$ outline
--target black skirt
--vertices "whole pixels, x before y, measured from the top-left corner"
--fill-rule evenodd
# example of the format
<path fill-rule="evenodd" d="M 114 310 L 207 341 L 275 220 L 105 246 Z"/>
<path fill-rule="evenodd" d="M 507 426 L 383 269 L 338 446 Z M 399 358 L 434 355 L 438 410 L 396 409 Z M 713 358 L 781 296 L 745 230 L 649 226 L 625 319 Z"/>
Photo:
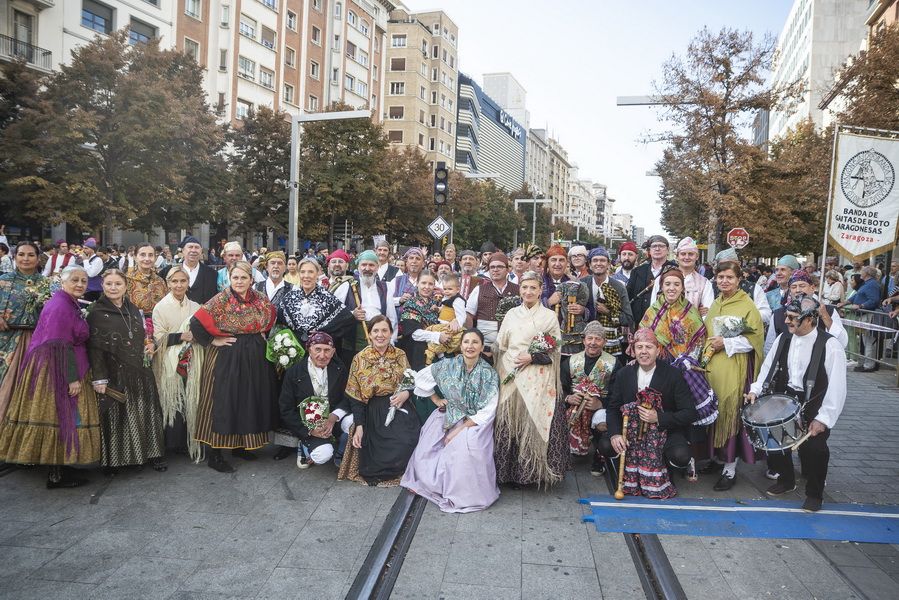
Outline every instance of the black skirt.
<path fill-rule="evenodd" d="M 214 375 L 212 411 L 212 429 L 216 434 L 231 435 L 245 435 L 271 431 L 277 424 L 277 400 L 278 386 L 274 367 L 265 357 L 266 342 L 259 333 L 236 335 L 236 342 L 230 346 L 218 347 L 214 368 Z"/>
<path fill-rule="evenodd" d="M 389 396 L 377 396 L 370 399 L 367 405 L 359 464 L 359 473 L 369 484 L 394 479 L 403 474 L 418 442 L 421 425 L 413 403 L 409 400 L 397 410 L 394 419 L 388 427 L 384 424 L 390 407 Z"/>

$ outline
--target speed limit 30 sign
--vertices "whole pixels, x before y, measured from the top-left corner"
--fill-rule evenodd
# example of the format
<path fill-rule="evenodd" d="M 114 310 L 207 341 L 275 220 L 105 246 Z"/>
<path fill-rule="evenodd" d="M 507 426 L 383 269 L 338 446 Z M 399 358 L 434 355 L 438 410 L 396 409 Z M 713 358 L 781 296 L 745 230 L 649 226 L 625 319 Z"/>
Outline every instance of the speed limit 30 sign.
<path fill-rule="evenodd" d="M 428 231 L 435 239 L 439 239 L 448 234 L 450 230 L 450 226 L 444 218 L 439 216 L 432 221 L 428 227 Z"/>

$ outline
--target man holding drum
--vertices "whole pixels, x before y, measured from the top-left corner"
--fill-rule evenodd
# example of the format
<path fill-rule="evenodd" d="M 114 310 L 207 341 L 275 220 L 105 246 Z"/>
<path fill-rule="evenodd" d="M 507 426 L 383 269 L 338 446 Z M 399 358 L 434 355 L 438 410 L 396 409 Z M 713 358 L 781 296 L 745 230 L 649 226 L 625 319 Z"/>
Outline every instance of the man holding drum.
<path fill-rule="evenodd" d="M 795 396 L 802 405 L 800 413 L 808 432 L 797 444 L 803 472 L 806 476 L 806 500 L 801 508 L 810 512 L 818 511 L 821 507 L 829 459 L 828 437 L 843 408 L 846 395 L 846 360 L 842 345 L 832 335 L 817 328 L 820 304 L 814 297 L 804 294 L 795 294 L 785 311 L 786 331 L 778 336 L 774 344 L 775 351 L 767 355 L 757 379 L 744 397 L 747 403 L 765 400 L 764 394 L 786 394 Z M 776 496 L 793 491 L 796 486 L 792 458 L 792 449 L 772 452 L 769 456 L 769 463 L 779 474 L 778 481 L 767 490 L 767 495 Z"/>

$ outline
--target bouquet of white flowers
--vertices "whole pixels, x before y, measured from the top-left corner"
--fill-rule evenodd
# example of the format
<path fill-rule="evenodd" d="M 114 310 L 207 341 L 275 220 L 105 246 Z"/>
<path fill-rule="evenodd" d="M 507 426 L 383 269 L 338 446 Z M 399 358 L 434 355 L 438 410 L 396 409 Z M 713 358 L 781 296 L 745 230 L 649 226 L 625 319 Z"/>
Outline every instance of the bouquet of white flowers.
<path fill-rule="evenodd" d="M 403 374 L 403 377 L 394 395 L 404 391 L 410 391 L 410 395 L 414 389 L 416 372 L 411 369 L 406 369 Z M 392 421 L 394 420 L 397 409 L 396 407 L 391 406 L 385 419 L 385 426 L 389 426 Z"/>
<path fill-rule="evenodd" d="M 285 370 L 298 362 L 305 356 L 305 352 L 298 340 L 290 329 L 283 328 L 270 337 L 266 346 L 266 359 L 273 363 L 279 368 Z"/>
<path fill-rule="evenodd" d="M 745 318 L 731 315 L 721 315 L 714 318 L 712 323 L 711 329 L 713 337 L 732 338 L 737 337 L 741 335 L 754 333 L 754 329 L 749 325 Z M 707 343 L 700 361 L 700 366 L 705 368 L 714 355 L 715 351 L 711 344 Z"/>

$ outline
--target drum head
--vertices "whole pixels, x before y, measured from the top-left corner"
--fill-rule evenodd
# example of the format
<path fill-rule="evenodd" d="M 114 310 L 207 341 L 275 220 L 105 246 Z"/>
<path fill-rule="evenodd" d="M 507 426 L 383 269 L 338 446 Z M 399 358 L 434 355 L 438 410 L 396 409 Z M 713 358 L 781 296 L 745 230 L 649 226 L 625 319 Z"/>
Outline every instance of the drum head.
<path fill-rule="evenodd" d="M 801 407 L 797 400 L 791 396 L 780 394 L 772 394 L 757 398 L 755 403 L 744 407 L 742 416 L 743 421 L 750 426 L 767 427 L 781 424 L 795 418 Z"/>

